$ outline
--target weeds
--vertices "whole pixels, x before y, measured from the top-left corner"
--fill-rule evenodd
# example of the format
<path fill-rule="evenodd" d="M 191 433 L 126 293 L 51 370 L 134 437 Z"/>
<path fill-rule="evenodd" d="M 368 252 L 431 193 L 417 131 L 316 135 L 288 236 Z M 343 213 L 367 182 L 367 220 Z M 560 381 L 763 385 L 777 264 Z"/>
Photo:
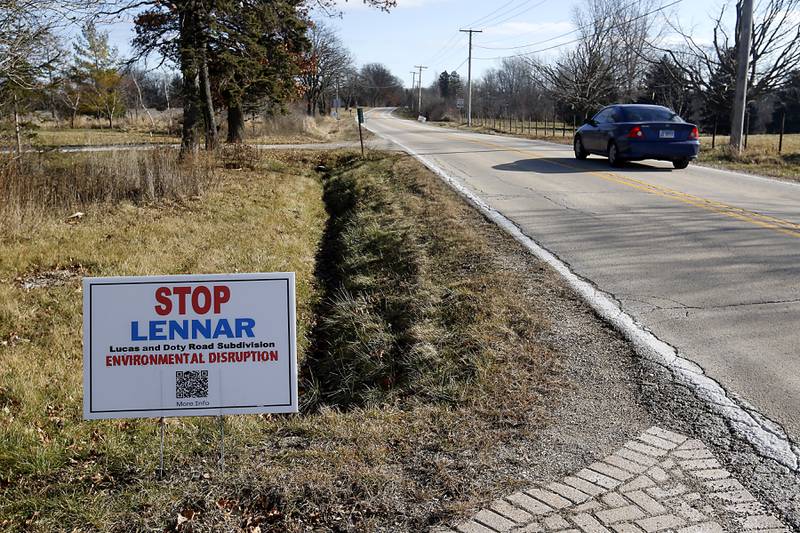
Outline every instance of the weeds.
<path fill-rule="evenodd" d="M 215 164 L 211 157 L 200 155 L 181 161 L 176 150 L 166 149 L 154 149 L 142 151 L 118 151 L 99 153 L 58 154 L 54 153 L 26 154 L 21 157 L 6 156 L 0 163 L 0 215 L 6 220 L 20 221 L 39 217 L 45 212 L 86 209 L 91 204 L 118 202 L 125 200 L 137 203 L 166 199 L 174 199 L 199 195 L 215 178 Z"/>
<path fill-rule="evenodd" d="M 523 459 L 561 387 L 559 356 L 544 342 L 549 324 L 536 305 L 554 293 L 531 282 L 529 258 L 513 258 L 516 243 L 469 208 L 433 175 L 409 158 L 377 154 L 363 162 L 350 154 L 283 152 L 262 159 L 255 170 L 220 170 L 221 182 L 201 197 L 181 202 L 100 204 L 75 225 L 51 219 L 32 236 L 0 240 L 0 451 L 0 529 L 12 531 L 230 531 L 421 531 L 522 486 L 529 465 Z M 299 416 L 243 416 L 226 418 L 226 472 L 215 467 L 218 429 L 214 419 L 167 419 L 166 481 L 157 481 L 158 437 L 156 420 L 81 421 L 80 275 L 136 275 L 233 271 L 296 271 L 298 283 L 298 351 L 304 374 L 305 411 Z M 325 181 L 325 206 L 322 185 L 312 171 L 321 162 L 334 170 Z M 342 214 L 325 226 L 325 209 Z"/>
<path fill-rule="evenodd" d="M 330 215 L 328 233 L 321 260 L 328 296 L 319 310 L 318 345 L 307 367 L 311 394 L 307 400 L 309 406 L 318 401 L 339 406 L 358 405 L 378 405 L 408 397 L 457 400 L 466 380 L 475 375 L 479 357 L 468 357 L 454 346 L 448 330 L 448 314 L 458 302 L 448 301 L 445 288 L 433 282 L 428 265 L 431 261 L 430 236 L 421 233 L 402 195 L 382 173 L 374 173 L 374 167 L 338 162 L 339 170 L 325 179 L 325 199 Z M 457 293 L 450 291 L 450 299 L 458 300 Z M 470 320 L 465 314 L 459 320 Z"/>

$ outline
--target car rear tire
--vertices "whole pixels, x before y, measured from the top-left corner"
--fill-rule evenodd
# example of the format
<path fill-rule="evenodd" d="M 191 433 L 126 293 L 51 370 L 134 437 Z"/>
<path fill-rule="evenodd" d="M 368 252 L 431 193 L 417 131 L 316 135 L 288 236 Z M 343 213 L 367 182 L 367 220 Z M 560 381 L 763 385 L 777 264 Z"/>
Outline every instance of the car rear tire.
<path fill-rule="evenodd" d="M 690 160 L 688 159 L 679 159 L 681 160 L 677 160 L 673 161 L 673 165 L 675 169 L 684 169 L 688 167 Z"/>
<path fill-rule="evenodd" d="M 622 157 L 620 157 L 618 149 L 615 143 L 609 143 L 608 152 L 608 156 L 609 164 L 613 167 L 619 168 L 623 166 L 625 161 Z"/>
<path fill-rule="evenodd" d="M 574 144 L 574 148 L 575 158 L 578 160 L 584 160 L 588 157 L 589 153 L 585 149 L 583 145 L 580 137 L 575 137 Z"/>

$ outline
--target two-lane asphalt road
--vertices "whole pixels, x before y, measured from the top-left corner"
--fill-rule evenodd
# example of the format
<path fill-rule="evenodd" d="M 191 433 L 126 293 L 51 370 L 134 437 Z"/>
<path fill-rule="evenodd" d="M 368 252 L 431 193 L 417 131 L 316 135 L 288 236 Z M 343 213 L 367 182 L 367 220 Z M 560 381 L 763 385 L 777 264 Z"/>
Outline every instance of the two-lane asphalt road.
<path fill-rule="evenodd" d="M 575 161 L 570 146 L 449 130 L 392 117 L 389 110 L 377 110 L 367 115 L 371 131 L 401 144 L 441 168 L 581 275 L 618 299 L 625 310 L 656 335 L 699 365 L 724 387 L 752 404 L 759 412 L 782 425 L 795 442 L 800 442 L 800 185 L 693 166 L 681 171 L 672 170 L 671 164 L 650 161 L 613 170 L 604 159 L 592 156 L 587 161 Z"/>

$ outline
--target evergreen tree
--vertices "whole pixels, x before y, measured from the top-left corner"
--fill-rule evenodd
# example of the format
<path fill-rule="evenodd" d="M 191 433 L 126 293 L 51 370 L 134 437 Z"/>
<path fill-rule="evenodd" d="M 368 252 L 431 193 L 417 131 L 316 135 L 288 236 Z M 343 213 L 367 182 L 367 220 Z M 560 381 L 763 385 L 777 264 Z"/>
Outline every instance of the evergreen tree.
<path fill-rule="evenodd" d="M 280 108 L 287 99 L 297 95 L 296 78 L 300 73 L 301 55 L 308 45 L 306 34 L 309 22 L 299 7 L 303 0 L 285 0 L 278 2 L 266 2 L 253 0 L 219 2 L 220 16 L 217 21 L 220 30 L 211 43 L 210 63 L 215 92 L 227 109 L 228 133 L 227 142 L 238 143 L 244 139 L 244 111 L 261 106 L 271 109 Z"/>
<path fill-rule="evenodd" d="M 645 76 L 640 103 L 649 103 L 668 107 L 680 115 L 685 114 L 688 110 L 690 99 L 689 83 L 684 73 L 676 63 L 665 54 L 659 61 L 651 65 Z"/>
<path fill-rule="evenodd" d="M 800 133 L 800 70 L 795 70 L 790 76 L 788 83 L 778 91 L 778 101 L 773 114 L 773 129 L 779 130 L 784 113 L 785 113 L 785 131 L 788 133 Z"/>
<path fill-rule="evenodd" d="M 154 52 L 171 59 L 179 65 L 183 82 L 182 92 L 183 114 L 182 151 L 196 150 L 198 145 L 197 130 L 202 119 L 205 125 L 207 148 L 213 148 L 216 142 L 216 128 L 214 116 L 214 96 L 212 87 L 226 88 L 232 92 L 237 73 L 235 69 L 221 68 L 223 49 L 218 45 L 225 42 L 230 47 L 223 50 L 247 65 L 262 61 L 265 71 L 272 68 L 268 61 L 276 61 L 279 67 L 271 72 L 286 73 L 285 66 L 280 66 L 282 53 L 286 60 L 295 53 L 294 45 L 287 45 L 285 52 L 281 50 L 281 44 L 274 31 L 267 32 L 274 37 L 267 38 L 254 48 L 252 35 L 243 42 L 238 41 L 250 31 L 235 24 L 250 20 L 249 11 L 255 11 L 259 17 L 267 13 L 278 13 L 292 18 L 288 25 L 293 26 L 307 15 L 310 1 L 304 0 L 218 0 L 210 2 L 203 0 L 144 0 L 133 3 L 128 9 L 147 7 L 137 14 L 134 20 L 137 36 L 133 43 L 142 55 Z M 395 5 L 394 0 L 363 0 L 367 5 L 387 10 Z M 251 55 L 252 50 L 265 47 L 267 43 L 272 43 L 272 59 Z M 316 0 L 314 4 L 327 9 L 335 7 L 335 0 Z M 215 76 L 227 72 L 228 79 L 211 80 L 212 62 Z M 285 88 L 290 79 L 286 77 L 272 82 Z M 284 22 L 270 14 L 263 21 L 272 21 L 279 25 Z M 233 25 L 226 26 L 224 20 L 235 21 Z M 262 24 L 261 29 L 271 30 Z M 231 32 L 229 40 L 225 32 Z M 264 86 L 258 82 L 255 86 Z"/>
<path fill-rule="evenodd" d="M 449 78 L 448 82 L 450 95 L 455 98 L 463 95 L 463 90 L 464 88 L 462 80 L 460 76 L 457 72 L 454 71 L 449 74 Z"/>
<path fill-rule="evenodd" d="M 728 52 L 730 61 L 719 65 L 711 74 L 707 89 L 700 95 L 703 104 L 700 116 L 702 125 L 707 129 L 712 129 L 716 125 L 718 132 L 726 134 L 730 131 L 730 118 L 732 114 L 736 83 L 734 69 L 731 65 L 735 65 L 734 59 L 735 49 L 731 48 Z"/>
<path fill-rule="evenodd" d="M 104 117 L 108 122 L 109 128 L 113 127 L 113 119 L 125 113 L 124 97 L 121 90 L 122 77 L 118 71 L 118 54 L 116 49 L 109 44 L 109 33 L 98 31 L 95 25 L 90 22 L 83 26 L 82 32 L 74 46 L 74 61 L 72 78 L 80 85 L 82 94 L 81 99 L 80 110 L 86 113 Z"/>
<path fill-rule="evenodd" d="M 440 75 L 437 82 L 438 86 L 439 96 L 447 100 L 451 97 L 450 84 L 450 76 L 447 71 L 443 71 Z"/>

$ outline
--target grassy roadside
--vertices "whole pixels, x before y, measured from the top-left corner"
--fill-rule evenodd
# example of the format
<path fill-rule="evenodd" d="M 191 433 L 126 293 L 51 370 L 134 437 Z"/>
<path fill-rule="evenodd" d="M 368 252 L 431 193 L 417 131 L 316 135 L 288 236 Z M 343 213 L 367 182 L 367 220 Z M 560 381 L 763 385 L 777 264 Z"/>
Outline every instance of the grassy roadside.
<path fill-rule="evenodd" d="M 497 253 L 481 218 L 413 159 L 375 153 L 364 162 L 347 153 L 325 154 L 283 152 L 258 161 L 252 170 L 221 170 L 217 185 L 200 197 L 146 203 L 98 204 L 74 225 L 59 216 L 38 225 L 35 236 L 15 231 L 0 238 L 0 529 L 15 531 L 243 530 L 248 531 L 420 531 L 519 486 L 526 443 L 546 421 L 547 409 L 562 386 L 557 355 L 539 339 L 550 324 L 526 295 L 531 293 L 528 278 L 508 267 Z M 156 480 L 157 428 L 155 420 L 81 422 L 80 274 L 105 275 L 262 270 L 297 271 L 304 412 L 300 417 L 250 416 L 228 418 L 226 472 L 216 469 L 216 422 L 204 418 L 169 420 L 167 435 L 168 481 Z M 311 171 L 321 162 L 332 169 L 322 180 Z M 326 210 L 336 217 L 326 225 Z"/>
<path fill-rule="evenodd" d="M 310 172 L 272 160 L 256 170 L 223 171 L 218 185 L 200 197 L 145 203 L 96 203 L 85 208 L 86 216 L 73 224 L 63 221 L 69 211 L 54 210 L 49 217 L 43 216 L 31 232 L 0 230 L 0 489 L 0 529 L 7 531 L 97 531 L 142 529 L 146 523 L 167 524 L 176 516 L 172 509 L 184 498 L 185 489 L 180 482 L 158 483 L 153 476 L 158 451 L 155 420 L 88 422 L 81 421 L 81 311 L 80 276 L 252 271 L 297 271 L 300 347 L 307 347 L 317 289 L 313 274 L 314 256 L 326 221 L 319 180 Z M 181 474 L 207 470 L 217 430 L 212 420 L 190 419 L 169 421 L 169 462 Z M 231 420 L 233 434 L 259 432 L 257 418 Z"/>
<path fill-rule="evenodd" d="M 750 135 L 748 141 L 748 148 L 740 154 L 733 154 L 727 146 L 728 136 L 718 136 L 713 149 L 711 136 L 701 136 L 701 149 L 697 163 L 716 168 L 773 177 L 795 181 L 800 181 L 800 134 L 788 134 L 784 137 L 783 152 L 778 154 L 778 135 Z M 561 124 L 556 125 L 555 136 L 549 128 L 548 135 L 543 135 L 544 123 L 538 123 L 539 134 L 528 134 L 528 123 L 518 123 L 511 130 L 507 124 L 503 127 L 494 127 L 475 124 L 470 128 L 465 125 L 452 122 L 430 122 L 430 124 L 442 127 L 488 134 L 496 134 L 552 142 L 560 144 L 571 145 L 572 141 L 571 125 L 566 125 L 566 135 L 562 135 Z"/>

